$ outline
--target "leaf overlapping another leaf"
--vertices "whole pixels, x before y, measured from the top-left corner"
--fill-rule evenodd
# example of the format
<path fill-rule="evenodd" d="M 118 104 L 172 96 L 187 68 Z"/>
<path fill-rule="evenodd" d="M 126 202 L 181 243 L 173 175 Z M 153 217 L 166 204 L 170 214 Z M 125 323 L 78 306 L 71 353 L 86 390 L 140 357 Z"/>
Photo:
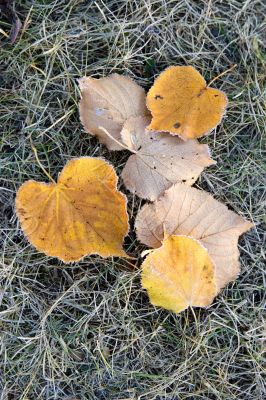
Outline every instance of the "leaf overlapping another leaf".
<path fill-rule="evenodd" d="M 149 297 L 152 304 L 178 313 L 184 310 L 190 306 L 199 307 L 205 307 L 212 303 L 217 291 L 214 274 L 215 272 L 215 266 L 206 249 L 196 240 L 186 236 L 177 236 L 173 235 L 163 240 L 161 247 L 149 253 L 142 265 L 142 285 L 148 292 Z"/>
<path fill-rule="evenodd" d="M 105 144 L 109 150 L 121 150 L 124 148 L 116 142 L 121 142 L 121 131 L 125 122 L 131 117 L 145 116 L 149 114 L 145 102 L 146 97 L 144 89 L 137 84 L 129 77 L 112 73 L 110 76 L 98 79 L 90 77 L 84 77 L 79 80 L 79 84 L 82 97 L 79 104 L 80 118 L 86 132 L 87 132 L 97 137 L 101 143 Z M 109 134 L 108 136 L 101 128 L 102 126 Z M 116 141 L 112 140 L 113 137 Z"/>
<path fill-rule="evenodd" d="M 145 131 L 149 118 L 146 118 L 130 121 L 125 125 L 122 131 L 122 139 L 135 154 L 130 156 L 122 172 L 122 178 L 125 185 L 131 192 L 136 193 L 139 197 L 153 201 L 157 199 L 167 189 L 173 184 L 180 182 L 184 182 L 188 185 L 192 185 L 197 179 L 205 167 L 216 164 L 211 158 L 208 146 L 203 144 L 199 144 L 197 140 L 192 140 L 185 142 L 178 138 L 170 136 L 166 133 L 151 132 Z"/>
<path fill-rule="evenodd" d="M 222 288 L 228 283 L 236 278 L 240 271 L 239 258 L 239 252 L 237 246 L 239 236 L 251 228 L 253 224 L 238 215 L 216 200 L 209 193 L 188 186 L 184 184 L 176 184 L 166 191 L 164 195 L 152 204 L 145 205 L 139 212 L 137 216 L 135 225 L 138 239 L 143 243 L 150 247 L 155 248 L 160 247 L 164 237 L 164 232 L 170 235 L 185 235 L 197 239 L 206 248 L 216 267 L 216 271 L 215 276 L 218 289 Z"/>

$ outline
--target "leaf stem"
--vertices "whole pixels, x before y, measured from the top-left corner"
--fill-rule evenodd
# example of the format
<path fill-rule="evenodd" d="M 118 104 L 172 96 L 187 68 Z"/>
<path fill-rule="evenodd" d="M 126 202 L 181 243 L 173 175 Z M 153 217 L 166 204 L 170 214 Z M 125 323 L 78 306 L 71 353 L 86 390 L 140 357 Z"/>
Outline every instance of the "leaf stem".
<path fill-rule="evenodd" d="M 208 84 L 207 86 L 209 86 L 218 79 L 223 76 L 227 73 L 231 71 L 237 67 L 237 64 L 235 64 L 228 69 L 221 73 L 217 76 L 212 79 Z"/>
<path fill-rule="evenodd" d="M 38 156 L 37 150 L 35 146 L 33 144 L 32 139 L 30 136 L 31 147 L 33 151 L 37 162 L 39 166 L 44 173 L 49 179 L 50 180 L 55 184 L 56 184 L 56 182 L 46 170 L 42 164 Z"/>
<path fill-rule="evenodd" d="M 129 148 L 120 142 L 116 139 L 104 128 L 100 126 L 99 125 L 99 129 L 103 130 L 106 135 L 114 141 L 120 146 L 129 151 L 135 154 L 137 154 L 137 151 L 133 151 L 135 150 Z"/>

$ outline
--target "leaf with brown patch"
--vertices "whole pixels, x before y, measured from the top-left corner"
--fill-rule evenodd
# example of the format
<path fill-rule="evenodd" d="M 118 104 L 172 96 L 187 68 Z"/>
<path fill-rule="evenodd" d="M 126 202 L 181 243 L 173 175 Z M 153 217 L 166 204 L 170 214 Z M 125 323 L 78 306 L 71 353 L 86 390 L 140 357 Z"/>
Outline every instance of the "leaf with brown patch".
<path fill-rule="evenodd" d="M 219 124 L 227 106 L 227 98 L 224 93 L 216 89 L 208 87 L 206 82 L 197 70 L 190 66 L 171 66 L 161 73 L 161 75 L 156 79 L 147 96 L 147 105 L 153 117 L 151 123 L 148 128 L 153 131 L 167 131 L 174 135 L 178 135 L 184 140 L 197 138 L 207 134 Z"/>

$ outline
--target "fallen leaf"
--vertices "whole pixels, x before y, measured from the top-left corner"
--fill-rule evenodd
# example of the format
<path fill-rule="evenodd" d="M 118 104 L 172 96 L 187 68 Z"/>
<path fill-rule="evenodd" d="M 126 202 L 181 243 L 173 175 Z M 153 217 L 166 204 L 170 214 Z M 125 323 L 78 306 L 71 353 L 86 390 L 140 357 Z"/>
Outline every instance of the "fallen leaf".
<path fill-rule="evenodd" d="M 145 131 L 149 118 L 141 118 L 128 120 L 125 124 L 121 134 L 123 141 L 135 154 L 129 158 L 122 172 L 122 178 L 126 188 L 140 197 L 153 201 L 159 197 L 163 192 L 175 183 L 180 182 L 184 182 L 188 185 L 192 185 L 197 179 L 204 168 L 215 163 L 210 157 L 209 149 L 207 145 L 199 144 L 197 140 L 192 140 L 185 142 L 178 138 L 169 135 L 165 133 L 158 133 Z"/>
<path fill-rule="evenodd" d="M 237 246 L 239 236 L 254 226 L 254 225 L 229 209 L 206 192 L 188 186 L 184 184 L 176 184 L 169 188 L 160 199 L 151 204 L 145 205 L 138 214 L 136 220 L 136 226 L 137 236 L 140 241 L 150 247 L 156 248 L 160 246 L 163 240 L 165 231 L 170 235 L 185 235 L 197 239 L 208 251 L 216 267 L 216 279 L 217 287 L 221 288 L 238 276 L 240 270 L 239 259 L 239 252 Z"/>
<path fill-rule="evenodd" d="M 178 135 L 184 140 L 200 137 L 208 133 L 219 124 L 225 111 L 228 101 L 226 95 L 219 90 L 208 87 L 204 79 L 197 70 L 190 66 L 171 66 L 161 73 L 152 86 L 147 95 L 147 105 L 153 117 L 148 129 L 160 131 L 167 131 L 174 135 Z"/>
<path fill-rule="evenodd" d="M 98 138 L 100 142 L 106 145 L 109 150 L 122 150 L 123 148 L 111 138 L 114 137 L 119 143 L 121 140 L 121 131 L 125 122 L 132 117 L 144 116 L 149 114 L 145 102 L 145 91 L 129 77 L 116 74 L 111 75 L 100 79 L 96 79 L 91 77 L 84 77 L 79 80 L 79 84 L 82 97 L 79 104 L 80 118 L 86 132 L 90 133 Z M 100 128 L 102 127 L 107 131 L 109 135 Z"/>
<path fill-rule="evenodd" d="M 23 230 L 30 242 L 40 251 L 47 255 L 56 257 L 65 262 L 77 261 L 88 254 L 98 254 L 103 257 L 116 256 L 127 256 L 122 247 L 124 238 L 128 231 L 128 218 L 126 208 L 126 197 L 117 190 L 117 177 L 113 167 L 100 158 L 82 157 L 68 162 L 59 176 L 57 183 L 45 183 L 33 181 L 27 181 L 19 188 L 16 198 L 16 211 Z"/>
<path fill-rule="evenodd" d="M 178 313 L 184 310 L 190 306 L 199 307 L 205 307 L 211 304 L 217 292 L 214 275 L 215 269 L 214 265 L 206 249 L 197 241 L 189 237 L 173 235 L 164 240 L 161 247 L 151 252 L 146 258 L 142 265 L 142 285 L 148 292 L 150 300 L 153 305 L 162 307 L 173 312 Z"/>

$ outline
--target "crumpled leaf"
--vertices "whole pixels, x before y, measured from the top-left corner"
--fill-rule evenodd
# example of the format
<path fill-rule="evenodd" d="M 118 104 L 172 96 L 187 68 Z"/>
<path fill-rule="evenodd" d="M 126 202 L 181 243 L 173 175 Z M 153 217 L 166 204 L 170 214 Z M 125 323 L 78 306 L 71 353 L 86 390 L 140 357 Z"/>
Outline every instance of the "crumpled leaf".
<path fill-rule="evenodd" d="M 57 183 L 45 183 L 33 181 L 27 181 L 19 188 L 16 198 L 16 211 L 23 230 L 32 245 L 47 255 L 56 257 L 65 262 L 77 261 L 88 254 L 98 254 L 103 257 L 116 256 L 127 256 L 122 247 L 124 238 L 128 231 L 128 218 L 126 208 L 126 197 L 117 190 L 117 177 L 113 167 L 100 158 L 82 157 L 70 161 L 66 164 L 59 176 Z"/>
<path fill-rule="evenodd" d="M 152 304 L 178 313 L 184 310 L 190 306 L 199 307 L 205 307 L 212 303 L 217 291 L 214 275 L 215 267 L 207 251 L 198 241 L 186 236 L 177 236 L 173 235 L 164 240 L 161 247 L 151 252 L 146 258 L 142 265 L 142 286 L 147 289 L 150 300 Z"/>
<path fill-rule="evenodd" d="M 119 143 L 121 140 L 121 131 L 125 122 L 132 117 L 144 116 L 149 114 L 145 102 L 146 95 L 144 89 L 139 86 L 129 77 L 115 74 L 100 79 L 96 79 L 91 77 L 84 77 L 78 80 L 82 97 L 79 104 L 80 118 L 85 130 L 98 138 L 100 142 L 106 145 L 109 150 L 122 150 L 123 148 L 111 138 L 114 137 Z M 102 127 L 108 132 L 109 136 L 100 128 Z"/>
<path fill-rule="evenodd" d="M 219 124 L 225 111 L 228 102 L 227 97 L 224 93 L 216 89 L 208 87 L 205 80 L 197 70 L 190 66 L 171 66 L 161 73 L 152 86 L 147 95 L 147 105 L 152 114 L 152 121 L 148 128 L 149 130 L 167 131 L 174 135 L 178 135 L 184 140 L 200 137 L 208 133 Z"/>
<path fill-rule="evenodd" d="M 197 140 L 192 140 L 185 142 L 178 138 L 165 133 L 147 132 L 145 129 L 149 121 L 149 117 L 144 118 L 140 118 L 129 119 L 125 124 L 121 134 L 123 142 L 135 153 L 128 160 L 122 172 L 122 178 L 127 189 L 141 197 L 152 201 L 156 199 L 167 189 L 175 183 L 183 182 L 190 186 L 195 182 L 204 168 L 215 163 L 210 157 L 209 149 L 207 145 L 199 144 Z"/>
<path fill-rule="evenodd" d="M 197 239 L 208 251 L 216 267 L 216 279 L 217 287 L 221 288 L 238 276 L 240 270 L 239 259 L 239 252 L 237 246 L 239 236 L 254 226 L 254 225 L 229 209 L 206 192 L 188 186 L 184 184 L 176 184 L 167 190 L 163 196 L 152 204 L 145 205 L 138 214 L 136 220 L 136 225 L 137 236 L 140 241 L 150 247 L 156 248 L 160 246 L 163 240 L 165 231 L 170 235 L 185 235 Z"/>

